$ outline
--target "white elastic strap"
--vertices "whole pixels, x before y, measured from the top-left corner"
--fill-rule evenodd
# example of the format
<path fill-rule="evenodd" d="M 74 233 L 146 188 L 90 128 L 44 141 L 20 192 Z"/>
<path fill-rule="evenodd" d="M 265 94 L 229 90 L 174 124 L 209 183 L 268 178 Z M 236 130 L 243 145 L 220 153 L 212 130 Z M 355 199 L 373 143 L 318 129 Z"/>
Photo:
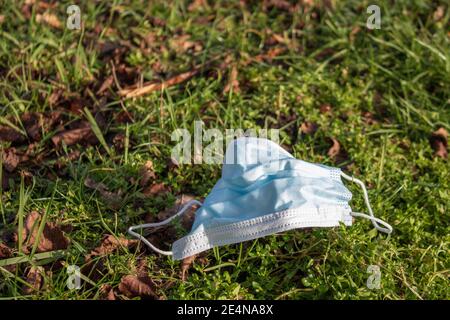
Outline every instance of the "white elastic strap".
<path fill-rule="evenodd" d="M 154 251 L 164 255 L 172 255 L 172 251 L 164 251 L 157 248 L 152 244 L 144 237 L 140 234 L 133 231 L 137 229 L 150 228 L 157 227 L 168 224 L 170 221 L 186 212 L 192 205 L 197 205 L 202 206 L 202 202 L 195 200 L 191 200 L 186 203 L 180 211 L 174 215 L 160 222 L 137 225 L 129 227 L 128 232 L 130 235 L 142 241 L 143 242 Z"/>
<path fill-rule="evenodd" d="M 372 223 L 376 229 L 380 231 L 389 234 L 393 231 L 393 227 L 384 221 L 375 217 L 372 210 L 366 188 L 364 184 L 361 180 L 358 179 L 341 172 L 342 177 L 348 180 L 358 184 L 362 189 L 363 191 L 364 200 L 369 212 L 369 215 L 357 212 L 352 212 L 351 214 L 352 216 L 365 218 L 371 220 Z M 384 227 L 380 226 L 379 224 L 383 225 Z"/>

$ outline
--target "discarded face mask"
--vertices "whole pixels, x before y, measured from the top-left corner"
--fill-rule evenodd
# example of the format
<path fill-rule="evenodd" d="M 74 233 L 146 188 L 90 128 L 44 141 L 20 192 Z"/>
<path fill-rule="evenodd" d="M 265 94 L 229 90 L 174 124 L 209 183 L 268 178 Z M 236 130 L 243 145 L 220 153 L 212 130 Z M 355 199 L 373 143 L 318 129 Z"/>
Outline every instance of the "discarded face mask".
<path fill-rule="evenodd" d="M 340 169 L 295 159 L 292 155 L 270 140 L 250 137 L 242 137 L 233 141 L 227 148 L 221 177 L 203 203 L 195 200 L 190 201 L 175 215 L 161 222 L 144 224 L 130 227 L 128 233 L 141 240 L 153 250 L 164 255 L 172 255 L 176 261 L 217 246 L 237 243 L 293 229 L 311 227 L 337 227 L 341 222 L 348 226 L 352 226 L 352 217 L 361 217 L 370 219 L 376 229 L 387 234 L 392 233 L 392 227 L 387 223 L 375 217 L 371 208 L 364 182 L 343 173 Z M 134 230 L 145 228 L 158 227 L 166 224 L 176 217 L 182 215 L 192 205 L 200 205 L 195 214 L 195 221 L 189 234 L 173 243 L 171 251 L 161 251 Z M 369 214 L 353 212 L 348 203 L 351 199 L 352 195 L 342 182 L 341 177 L 356 183 L 362 188 L 364 198 Z"/>

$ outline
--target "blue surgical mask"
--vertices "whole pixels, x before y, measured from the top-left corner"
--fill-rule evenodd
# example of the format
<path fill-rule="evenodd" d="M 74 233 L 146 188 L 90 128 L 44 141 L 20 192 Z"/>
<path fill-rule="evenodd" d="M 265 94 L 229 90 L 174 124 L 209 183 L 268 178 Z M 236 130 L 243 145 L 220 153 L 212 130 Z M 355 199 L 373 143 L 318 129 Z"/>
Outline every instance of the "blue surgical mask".
<path fill-rule="evenodd" d="M 366 189 L 361 181 L 343 173 L 340 169 L 299 160 L 270 140 L 250 137 L 242 137 L 233 141 L 227 148 L 221 177 L 203 203 L 195 200 L 189 202 L 175 215 L 161 222 L 139 225 L 130 227 L 128 232 L 141 240 L 156 252 L 166 255 L 172 255 L 176 261 L 217 246 L 237 243 L 293 229 L 311 227 L 334 227 L 342 223 L 348 226 L 352 226 L 352 217 L 363 217 L 371 220 L 377 230 L 390 234 L 392 230 L 391 226 L 373 215 Z M 200 206 L 195 215 L 195 221 L 189 234 L 173 243 L 171 251 L 161 251 L 134 230 L 165 225 L 194 205 Z M 348 204 L 353 196 L 342 182 L 341 177 L 356 183 L 362 188 L 369 214 L 353 212 Z"/>

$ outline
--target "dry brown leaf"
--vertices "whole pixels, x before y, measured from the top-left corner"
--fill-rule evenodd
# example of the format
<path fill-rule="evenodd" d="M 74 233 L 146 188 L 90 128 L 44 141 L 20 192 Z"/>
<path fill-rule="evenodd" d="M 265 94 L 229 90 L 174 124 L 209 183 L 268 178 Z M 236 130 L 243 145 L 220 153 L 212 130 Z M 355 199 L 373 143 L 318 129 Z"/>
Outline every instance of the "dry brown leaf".
<path fill-rule="evenodd" d="M 160 299 L 155 293 L 155 283 L 148 276 L 144 275 L 137 276 L 133 275 L 129 275 L 122 277 L 122 278 L 118 288 L 121 293 L 130 298 L 138 297 L 156 299 Z"/>
<path fill-rule="evenodd" d="M 107 284 L 102 284 L 99 290 L 100 292 L 100 299 L 103 300 L 116 300 L 116 296 L 113 289 L 111 285 Z"/>
<path fill-rule="evenodd" d="M 149 182 L 155 179 L 156 177 L 153 166 L 153 161 L 149 160 L 140 168 L 139 173 L 140 178 L 139 184 L 142 188 L 143 187 L 147 186 Z"/>
<path fill-rule="evenodd" d="M 437 130 L 437 131 L 433 132 L 430 138 L 430 144 L 433 149 L 435 152 L 435 156 L 445 159 L 448 157 L 448 153 L 447 149 L 448 145 L 448 133 L 446 129 L 442 127 Z"/>
<path fill-rule="evenodd" d="M 289 43 L 289 39 L 287 39 L 283 36 L 275 33 L 271 35 L 270 43 L 271 42 L 275 43 L 274 44 L 278 43 L 280 44 L 284 44 L 288 45 Z"/>
<path fill-rule="evenodd" d="M 84 179 L 84 185 L 89 188 L 101 192 L 99 193 L 104 193 L 109 192 L 109 191 L 106 185 L 100 182 L 96 182 L 96 181 L 89 177 L 86 177 L 85 181 Z"/>
<path fill-rule="evenodd" d="M 60 146 L 64 142 L 68 146 L 81 142 L 86 141 L 84 142 L 92 143 L 96 138 L 90 126 L 86 127 L 64 131 L 57 134 L 51 138 L 52 141 L 55 146 Z"/>
<path fill-rule="evenodd" d="M 2 182 L 1 180 L 3 190 L 8 190 L 10 187 L 9 179 L 14 179 L 14 176 L 11 174 L 5 171 L 2 176 Z"/>
<path fill-rule="evenodd" d="M 159 247 L 164 247 L 176 240 L 178 236 L 177 230 L 172 225 L 168 224 L 157 229 L 154 229 L 152 234 L 148 235 L 147 238 L 150 242 Z M 147 214 L 145 217 L 145 222 L 150 223 L 164 220 L 172 216 L 181 210 L 184 205 L 191 200 L 196 199 L 191 195 L 182 195 L 177 198 L 174 205 L 160 212 L 155 216 L 152 214 Z M 192 206 L 187 209 L 185 213 L 180 217 L 183 228 L 189 231 L 194 221 L 195 213 L 197 206 Z"/>
<path fill-rule="evenodd" d="M 16 148 L 9 148 L 7 149 L 2 151 L 3 165 L 4 168 L 9 172 L 10 172 L 14 171 L 20 162 L 20 159 L 16 152 Z"/>
<path fill-rule="evenodd" d="M 63 98 L 64 96 L 64 92 L 62 89 L 54 88 L 51 94 L 49 95 L 47 100 L 50 106 L 54 106 L 58 104 Z"/>
<path fill-rule="evenodd" d="M 229 74 L 229 77 L 228 82 L 224 89 L 224 92 L 227 93 L 231 90 L 234 92 L 232 93 L 236 93 L 240 92 L 240 88 L 238 78 L 238 70 L 236 66 L 237 65 L 233 65 Z"/>
<path fill-rule="evenodd" d="M 114 209 L 118 209 L 120 206 L 122 202 L 122 196 L 123 192 L 120 188 L 118 191 L 114 192 L 109 191 L 108 187 L 104 184 L 100 182 L 95 181 L 89 177 L 87 177 L 84 181 L 84 185 L 89 188 L 93 189 L 99 192 L 102 198 L 110 208 Z"/>
<path fill-rule="evenodd" d="M 0 243 L 0 260 L 2 259 L 6 259 L 12 257 L 13 253 L 13 250 L 5 244 L 4 243 Z M 13 265 L 9 265 L 2 267 L 4 268 L 8 271 L 12 273 L 15 273 L 17 270 L 17 264 L 11 264 Z"/>
<path fill-rule="evenodd" d="M 286 48 L 280 47 L 277 47 L 269 49 L 267 53 L 263 56 L 263 59 L 270 61 L 273 59 L 286 51 Z"/>
<path fill-rule="evenodd" d="M 45 271 L 43 267 L 41 266 L 31 266 L 28 270 L 26 277 L 26 280 L 25 280 L 28 285 L 23 284 L 22 290 L 25 295 L 30 295 L 39 291 L 41 288 L 43 284 Z"/>
<path fill-rule="evenodd" d="M 119 95 L 126 97 L 124 98 L 129 98 L 138 97 L 155 91 L 159 91 L 167 88 L 181 83 L 187 80 L 196 75 L 199 71 L 198 68 L 190 71 L 180 74 L 165 81 L 161 82 L 156 82 L 148 83 L 141 87 L 127 88 L 119 91 Z"/>
<path fill-rule="evenodd" d="M 169 171 L 173 170 L 179 167 L 179 163 L 178 162 L 175 158 L 171 157 L 166 161 L 166 166 Z"/>
<path fill-rule="evenodd" d="M 180 54 L 184 53 L 190 49 L 195 49 L 193 50 L 197 52 L 202 50 L 202 46 L 199 42 L 190 40 L 190 35 L 184 34 L 185 35 L 180 35 L 173 38 L 169 41 L 169 46 L 175 51 L 179 54 Z"/>
<path fill-rule="evenodd" d="M 318 126 L 316 123 L 307 121 L 302 123 L 300 129 L 303 134 L 311 135 L 315 133 L 317 131 L 318 127 Z"/>
<path fill-rule="evenodd" d="M 263 4 L 267 11 L 267 8 L 276 8 L 282 10 L 290 11 L 293 10 L 294 7 L 289 1 L 285 0 L 265 0 Z"/>
<path fill-rule="evenodd" d="M 44 22 L 52 27 L 59 29 L 62 28 L 62 24 L 59 19 L 56 15 L 48 12 L 44 12 L 46 13 L 36 15 L 36 21 L 39 23 Z"/>
<path fill-rule="evenodd" d="M 178 212 L 182 209 L 184 205 L 190 201 L 195 199 L 194 195 L 184 194 L 176 198 L 175 204 L 171 207 L 158 213 L 158 220 L 161 221 L 166 219 L 172 216 Z M 199 206 L 193 205 L 185 211 L 185 212 L 181 217 L 181 223 L 184 228 L 188 230 L 190 229 L 193 223 L 195 216 L 195 212 Z"/>
<path fill-rule="evenodd" d="M 354 26 L 350 32 L 349 37 L 350 42 L 353 43 L 357 35 L 361 30 L 361 27 L 359 26 L 355 26 L 355 28 Z"/>
<path fill-rule="evenodd" d="M 332 142 L 332 146 L 329 149 L 327 153 L 327 155 L 331 158 L 336 158 L 340 152 L 341 150 L 340 144 L 338 140 L 334 138 L 331 138 Z"/>
<path fill-rule="evenodd" d="M 442 4 L 440 7 L 439 5 L 433 14 L 433 18 L 435 22 L 437 22 L 441 20 L 445 15 L 445 8 Z"/>
<path fill-rule="evenodd" d="M 67 156 L 63 156 L 58 159 L 55 163 L 55 167 L 59 169 L 63 168 L 67 163 L 72 162 L 78 159 L 80 159 L 79 158 L 81 154 L 79 150 L 73 150 L 75 151 L 71 151 Z"/>
<path fill-rule="evenodd" d="M 320 61 L 322 61 L 330 57 L 334 54 L 335 54 L 335 49 L 331 48 L 326 48 L 322 50 L 317 54 L 316 54 L 315 58 Z"/>
<path fill-rule="evenodd" d="M 117 133 L 114 137 L 112 142 L 116 150 L 120 151 L 124 150 L 125 146 L 126 137 L 124 133 Z"/>
<path fill-rule="evenodd" d="M 10 248 L 5 244 L 0 242 L 0 259 L 5 259 L 11 257 L 12 253 L 12 249 Z"/>
<path fill-rule="evenodd" d="M 378 120 L 376 120 L 375 116 L 372 112 L 366 111 L 362 113 L 362 116 L 365 123 L 369 125 L 377 124 L 378 122 Z"/>
<path fill-rule="evenodd" d="M 150 16 L 148 19 L 152 26 L 157 27 L 165 27 L 166 25 L 166 21 L 163 19 L 158 17 Z"/>
<path fill-rule="evenodd" d="M 322 104 L 319 109 L 321 113 L 327 113 L 331 111 L 332 109 L 331 105 L 329 104 Z"/>
<path fill-rule="evenodd" d="M 191 266 L 195 260 L 197 256 L 198 255 L 193 255 L 188 257 L 187 257 L 182 260 L 181 269 L 181 280 L 184 281 L 188 278 L 187 277 L 188 271 Z"/>
<path fill-rule="evenodd" d="M 189 4 L 188 9 L 188 11 L 192 12 L 193 11 L 199 10 L 205 8 L 205 9 L 209 8 L 209 6 L 207 2 L 207 0 L 194 0 Z"/>
<path fill-rule="evenodd" d="M 13 142 L 13 143 L 17 142 L 21 142 L 25 140 L 25 137 L 19 132 L 12 128 L 8 126 L 0 125 L 0 142 Z"/>
<path fill-rule="evenodd" d="M 348 156 L 347 152 L 343 149 L 338 140 L 334 138 L 329 139 L 331 140 L 332 144 L 327 153 L 329 157 L 333 159 L 337 164 L 339 164 L 348 160 Z"/>
<path fill-rule="evenodd" d="M 41 130 L 43 126 L 43 115 L 39 113 L 33 112 L 28 112 L 24 114 L 23 114 L 21 118 L 24 126 L 29 137 L 36 141 L 40 140 Z"/>
<path fill-rule="evenodd" d="M 99 95 L 101 94 L 107 90 L 113 85 L 114 81 L 114 77 L 111 75 L 105 79 L 100 87 L 97 92 L 97 95 Z"/>
<path fill-rule="evenodd" d="M 122 247 L 125 248 L 130 248 L 134 246 L 138 243 L 138 240 L 131 240 L 121 237 L 116 237 L 112 235 L 105 235 L 102 240 L 99 246 L 94 249 L 85 257 L 87 261 L 91 261 L 93 257 L 100 256 L 104 256 L 109 254 Z"/>
<path fill-rule="evenodd" d="M 154 196 L 163 194 L 168 193 L 171 191 L 170 187 L 168 187 L 163 183 L 154 183 L 142 191 L 145 196 Z"/>
<path fill-rule="evenodd" d="M 124 110 L 115 115 L 115 119 L 117 122 L 125 124 L 126 123 L 131 123 L 134 121 L 132 116 L 128 111 Z"/>
<path fill-rule="evenodd" d="M 28 112 L 24 113 L 21 117 L 22 123 L 26 130 L 27 134 L 32 140 L 37 141 L 41 140 L 42 132 L 47 132 L 52 129 L 57 122 L 61 119 L 61 112 L 55 111 L 46 114 L 35 112 Z"/>
<path fill-rule="evenodd" d="M 46 222 L 42 233 L 39 238 L 39 243 L 38 241 L 36 252 L 46 252 L 50 251 L 66 249 L 69 245 L 69 241 L 59 226 L 52 222 Z M 23 249 L 25 253 L 28 253 L 35 243 L 37 239 L 38 232 L 39 226 L 41 219 L 41 215 L 36 211 L 32 211 L 27 215 L 22 233 L 22 241 L 24 241 Z M 16 235 L 16 241 L 18 241 L 18 237 Z"/>

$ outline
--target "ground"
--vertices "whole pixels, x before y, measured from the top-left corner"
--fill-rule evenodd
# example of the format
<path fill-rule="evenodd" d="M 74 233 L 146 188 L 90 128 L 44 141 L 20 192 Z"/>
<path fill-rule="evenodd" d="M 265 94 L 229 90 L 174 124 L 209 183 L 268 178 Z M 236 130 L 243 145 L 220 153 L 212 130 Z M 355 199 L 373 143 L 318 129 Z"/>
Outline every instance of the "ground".
<path fill-rule="evenodd" d="M 74 13 L 65 11 L 74 1 L 26 1 L 3 1 L 0 11 L 0 139 L 2 148 L 0 218 L 0 297 L 19 299 L 222 299 L 449 299 L 449 166 L 447 158 L 447 134 L 450 117 L 450 54 L 448 26 L 450 15 L 445 1 L 215 1 L 79 1 L 81 30 L 65 23 Z M 196 120 L 203 120 L 205 128 L 280 129 L 280 143 L 298 159 L 338 167 L 366 183 L 375 214 L 390 223 L 395 231 L 389 236 L 377 232 L 368 221 L 357 219 L 352 227 L 320 228 L 290 231 L 243 243 L 215 248 L 189 261 L 177 262 L 148 250 L 126 235 L 129 225 L 160 220 L 174 213 L 185 199 L 204 199 L 220 176 L 221 165 L 176 163 L 171 157 L 173 130 L 185 128 L 192 132 Z M 164 249 L 188 231 L 191 219 L 185 219 L 149 237 Z M 366 12 L 371 3 L 380 6 L 381 29 L 369 29 L 366 24 L 373 12 Z M 357 211 L 366 212 L 360 188 L 346 183 L 354 195 L 350 205 Z"/>

